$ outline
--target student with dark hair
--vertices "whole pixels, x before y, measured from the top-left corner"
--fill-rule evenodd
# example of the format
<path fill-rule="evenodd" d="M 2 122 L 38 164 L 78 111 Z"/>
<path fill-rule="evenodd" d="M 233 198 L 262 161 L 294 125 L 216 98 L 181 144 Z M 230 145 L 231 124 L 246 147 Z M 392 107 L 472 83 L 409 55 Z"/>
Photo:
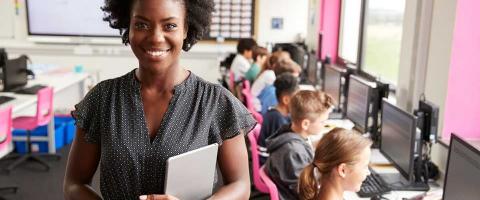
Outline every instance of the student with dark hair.
<path fill-rule="evenodd" d="M 301 171 L 309 164 L 313 161 L 313 149 L 312 144 L 309 138 L 310 135 L 320 133 L 324 128 L 324 123 L 328 118 L 329 113 L 333 104 L 333 99 L 326 93 L 318 91 L 301 90 L 292 97 L 289 104 L 289 109 L 291 116 L 291 124 L 283 126 L 266 140 L 267 148 L 269 156 L 265 164 L 265 171 L 273 181 L 278 189 L 280 200 L 291 200 L 298 199 L 298 182 Z"/>
<path fill-rule="evenodd" d="M 266 144 L 265 140 L 282 126 L 290 123 L 290 118 L 289 103 L 292 96 L 299 90 L 299 86 L 298 79 L 290 73 L 284 73 L 279 76 L 275 81 L 272 88 L 275 90 L 275 97 L 278 102 L 276 106 L 269 109 L 263 116 L 263 121 L 259 137 L 257 141 L 259 150 L 260 158 L 260 162 L 262 166 L 268 157 L 268 154 L 266 150 Z"/>
<path fill-rule="evenodd" d="M 247 153 L 244 137 L 254 126 L 255 122 L 251 115 L 241 102 L 222 86 L 210 83 L 197 76 L 180 65 L 180 55 L 182 50 L 187 51 L 200 39 L 208 28 L 214 7 L 213 0 L 123 0 L 106 0 L 103 9 L 107 15 L 105 19 L 112 27 L 120 30 L 124 43 L 130 46 L 138 61 L 138 68 L 120 77 L 104 81 L 96 85 L 76 107 L 72 114 L 76 121 L 77 134 L 70 150 L 64 182 L 64 196 L 66 200 L 115 199 L 177 199 L 164 193 L 166 162 L 169 157 L 173 156 L 214 143 L 220 144 L 218 152 L 217 162 L 223 179 L 223 184 L 210 199 L 248 199 L 250 191 Z M 99 164 L 101 195 L 92 189 L 90 184 Z"/>
<path fill-rule="evenodd" d="M 360 190 L 362 183 L 370 173 L 368 167 L 370 159 L 372 141 L 356 132 L 347 130 L 340 128 L 336 128 L 324 135 L 317 145 L 314 158 L 312 162 L 306 166 L 300 176 L 299 185 L 299 194 L 301 200 L 337 200 L 344 199 L 343 195 L 345 191 L 349 191 L 356 192 Z"/>
<path fill-rule="evenodd" d="M 255 40 L 251 38 L 245 38 L 239 40 L 237 46 L 237 54 L 232 63 L 230 70 L 233 72 L 235 81 L 238 81 L 245 77 L 246 72 L 250 69 L 251 65 L 251 60 L 253 57 L 253 48 L 257 46 L 257 44 Z"/>
<path fill-rule="evenodd" d="M 263 70 L 264 66 L 264 65 L 269 54 L 267 49 L 263 47 L 258 46 L 253 48 L 253 55 L 252 53 L 253 62 L 249 70 L 246 72 L 245 77 L 246 79 L 250 81 L 250 83 L 253 83 L 259 74 L 262 68 Z"/>

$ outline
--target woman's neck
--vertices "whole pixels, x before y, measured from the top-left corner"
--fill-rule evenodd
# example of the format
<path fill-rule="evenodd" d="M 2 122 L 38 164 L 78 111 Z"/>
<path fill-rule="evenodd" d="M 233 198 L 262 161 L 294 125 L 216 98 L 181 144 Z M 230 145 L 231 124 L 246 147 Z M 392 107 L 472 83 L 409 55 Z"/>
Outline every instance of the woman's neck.
<path fill-rule="evenodd" d="M 188 71 L 179 66 L 175 67 L 170 67 L 164 70 L 157 70 L 154 68 L 149 68 L 140 66 L 135 72 L 136 76 L 141 83 L 143 89 L 151 90 L 155 90 L 158 92 L 163 92 L 172 91 L 175 86 L 183 82 L 189 75 Z"/>
<path fill-rule="evenodd" d="M 327 178 L 321 181 L 321 185 L 319 193 L 319 199 L 324 200 L 343 200 L 343 195 L 344 191 L 341 185 L 338 181 L 333 181 Z"/>

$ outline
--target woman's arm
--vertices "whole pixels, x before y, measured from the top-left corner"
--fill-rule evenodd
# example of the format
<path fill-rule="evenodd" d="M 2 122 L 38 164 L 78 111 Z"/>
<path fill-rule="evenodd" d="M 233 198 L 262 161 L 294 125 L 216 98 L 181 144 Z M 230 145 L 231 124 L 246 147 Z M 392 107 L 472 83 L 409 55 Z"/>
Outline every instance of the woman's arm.
<path fill-rule="evenodd" d="M 64 198 L 67 200 L 92 200 L 101 199 L 100 195 L 97 194 L 90 185 L 98 165 L 100 157 L 100 144 L 95 144 L 87 143 L 85 140 L 85 134 L 83 130 L 77 127 L 76 135 L 69 154 L 63 188 L 64 192 Z"/>
<path fill-rule="evenodd" d="M 233 138 L 226 140 L 223 143 L 219 148 L 218 162 L 223 178 L 225 185 L 218 190 L 211 198 L 215 200 L 222 199 L 235 200 L 239 199 L 240 200 L 248 199 L 250 195 L 250 180 L 249 173 L 248 158 L 244 135 L 243 133 L 238 135 Z"/>

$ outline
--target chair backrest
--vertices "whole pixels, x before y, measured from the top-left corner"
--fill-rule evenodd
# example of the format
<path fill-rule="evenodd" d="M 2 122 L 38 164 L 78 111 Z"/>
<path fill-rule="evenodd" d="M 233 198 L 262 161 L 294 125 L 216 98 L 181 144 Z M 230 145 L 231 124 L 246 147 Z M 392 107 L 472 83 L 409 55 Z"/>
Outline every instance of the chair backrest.
<path fill-rule="evenodd" d="M 260 132 L 261 126 L 262 125 L 257 124 L 257 126 L 247 135 L 250 145 L 251 154 L 252 162 L 252 173 L 254 186 L 255 186 L 257 190 L 263 193 L 269 193 L 269 191 L 267 185 L 261 180 L 260 175 L 260 163 L 258 149 L 256 134 L 255 132 Z"/>
<path fill-rule="evenodd" d="M 235 85 L 234 74 L 231 69 L 230 71 L 229 69 L 229 79 L 228 83 L 230 88 L 229 88 L 231 92 L 234 92 L 235 90 Z"/>
<path fill-rule="evenodd" d="M 264 167 L 261 167 L 259 171 L 261 180 L 264 182 L 268 189 L 270 197 L 270 200 L 279 200 L 278 190 L 276 186 L 269 176 L 267 174 L 264 169 Z"/>
<path fill-rule="evenodd" d="M 37 124 L 39 126 L 46 125 L 51 119 L 53 116 L 53 88 L 51 87 L 45 87 L 37 92 L 37 114 L 36 112 Z"/>
<path fill-rule="evenodd" d="M 12 125 L 12 118 L 11 120 L 12 114 L 12 107 L 8 107 L 1 110 L 0 111 L 0 151 L 6 150 L 8 143 L 9 145 L 12 139 L 11 129 Z"/>
<path fill-rule="evenodd" d="M 247 109 L 251 112 L 256 121 L 261 124 L 263 123 L 263 116 L 259 113 L 256 110 L 254 106 L 253 100 L 254 98 L 250 90 L 250 84 L 248 80 L 244 80 L 243 83 L 242 95 L 243 95 Z"/>

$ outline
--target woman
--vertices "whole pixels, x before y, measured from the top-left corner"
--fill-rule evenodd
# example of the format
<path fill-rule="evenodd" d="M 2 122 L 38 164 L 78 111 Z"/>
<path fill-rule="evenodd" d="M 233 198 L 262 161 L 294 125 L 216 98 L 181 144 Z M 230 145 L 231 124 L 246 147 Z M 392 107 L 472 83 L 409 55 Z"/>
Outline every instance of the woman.
<path fill-rule="evenodd" d="M 362 183 L 370 172 L 368 168 L 371 153 L 370 148 L 372 142 L 359 134 L 354 132 L 339 128 L 336 128 L 324 135 L 318 144 L 315 152 L 314 161 L 304 169 L 300 176 L 299 189 L 299 195 L 301 200 L 344 200 L 343 195 L 344 191 L 359 191 Z"/>
<path fill-rule="evenodd" d="M 101 199 L 100 195 L 95 192 L 89 185 L 100 162 L 101 195 L 105 199 L 177 199 L 164 194 L 165 165 L 168 158 L 212 143 L 220 143 L 217 162 L 223 178 L 224 185 L 213 195 L 211 199 L 247 199 L 250 191 L 247 154 L 243 134 L 251 130 L 256 123 L 246 108 L 225 89 L 220 86 L 209 83 L 196 76 L 179 65 L 179 57 L 182 49 L 187 51 L 198 41 L 209 26 L 214 5 L 212 0 L 138 0 L 126 1 L 106 0 L 103 9 L 107 14 L 105 20 L 109 22 L 110 26 L 121 31 L 123 42 L 129 44 L 139 63 L 139 68 L 121 77 L 101 82 L 76 106 L 72 114 L 76 120 L 77 136 L 71 148 L 64 183 L 64 199 Z"/>

